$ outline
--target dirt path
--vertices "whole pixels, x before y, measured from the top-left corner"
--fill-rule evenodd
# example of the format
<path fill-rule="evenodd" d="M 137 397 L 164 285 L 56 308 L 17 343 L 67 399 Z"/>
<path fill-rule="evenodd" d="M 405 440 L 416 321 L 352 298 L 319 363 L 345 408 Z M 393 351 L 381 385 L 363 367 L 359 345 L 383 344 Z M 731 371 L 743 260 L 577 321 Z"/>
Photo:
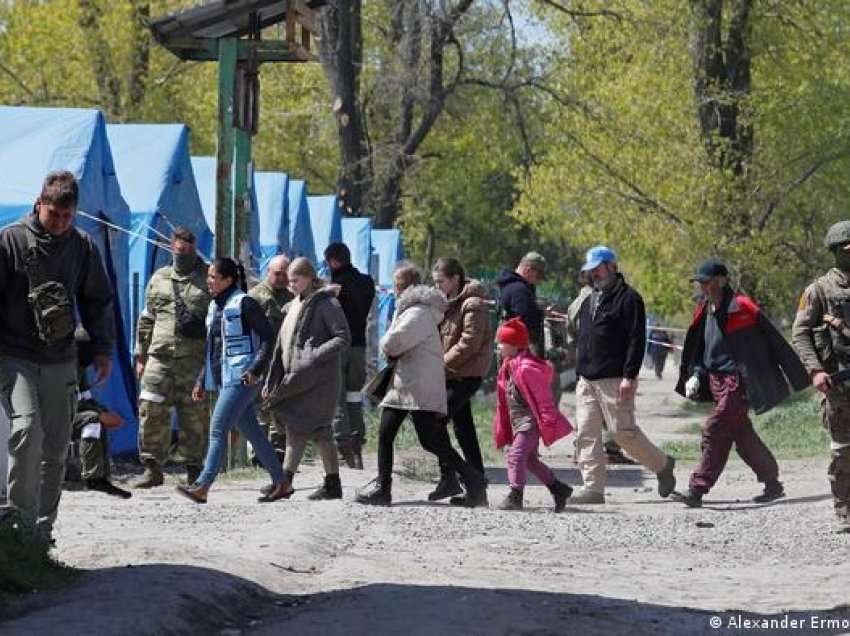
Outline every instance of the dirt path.
<path fill-rule="evenodd" d="M 850 634 L 848 610 L 826 611 L 848 603 L 850 536 L 833 533 L 825 458 L 781 463 L 789 498 L 761 507 L 748 501 L 760 489 L 745 466 L 735 459 L 701 511 L 657 498 L 654 477 L 629 465 L 612 470 L 607 505 L 551 513 L 548 493 L 539 485 L 530 486 L 525 497 L 530 510 L 522 513 L 459 509 L 422 502 L 431 484 L 396 478 L 392 509 L 369 508 L 352 503 L 353 490 L 374 475 L 374 459 L 364 472 L 343 470 L 346 501 L 312 503 L 305 496 L 320 481 L 320 469 L 308 465 L 297 477 L 298 492 L 290 502 L 264 506 L 253 502 L 261 481 L 218 483 L 207 506 L 191 505 L 164 486 L 122 503 L 97 494 L 70 492 L 63 500 L 58 531 L 58 556 L 71 564 L 93 570 L 76 589 L 36 599 L 18 608 L 19 618 L 0 623 L 0 634 L 155 634 L 170 633 L 321 634 L 714 634 L 709 618 L 719 615 L 726 634 L 740 609 L 749 617 L 800 620 L 806 625 L 786 633 Z M 667 381 L 643 378 L 638 399 L 640 423 L 654 440 L 674 438 L 694 418 L 685 416 Z M 569 440 L 545 453 L 565 480 L 578 484 Z M 504 466 L 491 468 L 490 503 L 496 503 L 506 491 Z M 840 622 L 814 630 L 812 616 Z M 677 466 L 677 477 L 684 483 L 691 465 Z M 569 395 L 561 404 L 572 415 Z"/>

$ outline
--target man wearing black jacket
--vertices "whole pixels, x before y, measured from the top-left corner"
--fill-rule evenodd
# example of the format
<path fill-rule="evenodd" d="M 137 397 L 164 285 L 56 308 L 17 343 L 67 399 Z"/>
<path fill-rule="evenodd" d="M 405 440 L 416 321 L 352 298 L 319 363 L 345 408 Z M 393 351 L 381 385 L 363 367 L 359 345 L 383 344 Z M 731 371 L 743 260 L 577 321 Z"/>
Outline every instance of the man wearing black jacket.
<path fill-rule="evenodd" d="M 574 504 L 604 504 L 604 490 L 607 477 L 602 438 L 603 428 L 607 429 L 626 452 L 658 477 L 659 496 L 666 497 L 675 489 L 674 459 L 667 456 L 647 438 L 635 421 L 635 397 L 639 373 L 644 355 L 646 322 L 644 304 L 640 295 L 627 284 L 618 270 L 614 252 L 605 246 L 598 246 L 589 250 L 582 270 L 590 273 L 594 288 L 580 308 L 576 371 L 579 379 L 576 389 L 577 453 L 584 484 L 569 500 Z"/>
<path fill-rule="evenodd" d="M 362 469 L 362 446 L 365 441 L 365 423 L 363 417 L 363 400 L 361 390 L 366 380 L 366 332 L 369 314 L 375 295 L 375 283 L 371 276 L 361 273 L 352 265 L 350 250 L 344 243 L 334 242 L 325 249 L 324 256 L 332 275 L 332 283 L 340 286 L 339 299 L 351 333 L 351 344 L 342 358 L 342 382 L 338 408 L 333 423 L 334 434 L 339 451 L 343 459 L 350 468 Z"/>
<path fill-rule="evenodd" d="M 544 357 L 544 336 L 543 313 L 538 306 L 536 295 L 536 285 L 545 278 L 546 260 L 542 255 L 536 252 L 530 252 L 523 257 L 515 270 L 504 269 L 496 279 L 496 283 L 499 288 L 499 297 L 505 320 L 517 317 L 522 319 L 529 331 L 532 352 L 539 357 Z"/>
<path fill-rule="evenodd" d="M 90 236 L 74 226 L 80 189 L 73 174 L 64 170 L 48 174 L 32 212 L 0 232 L 0 397 L 12 423 L 9 441 L 9 502 L 18 517 L 24 536 L 48 546 L 60 499 L 63 476 L 77 400 L 77 355 L 74 340 L 76 314 L 90 335 L 97 383 L 110 376 L 115 334 L 111 286 L 99 254 Z"/>

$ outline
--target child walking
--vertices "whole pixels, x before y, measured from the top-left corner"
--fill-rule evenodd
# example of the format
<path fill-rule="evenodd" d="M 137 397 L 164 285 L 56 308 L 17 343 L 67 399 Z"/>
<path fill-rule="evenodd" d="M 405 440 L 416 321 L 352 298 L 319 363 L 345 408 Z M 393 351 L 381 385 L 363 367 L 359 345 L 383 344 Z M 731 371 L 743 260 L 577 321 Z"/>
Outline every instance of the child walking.
<path fill-rule="evenodd" d="M 547 362 L 535 356 L 528 350 L 529 334 L 527 327 L 518 317 L 505 322 L 497 331 L 497 339 L 502 360 L 497 382 L 497 402 L 494 423 L 494 439 L 498 449 L 510 444 L 507 454 L 507 468 L 510 492 L 497 508 L 501 510 L 521 510 L 523 506 L 523 495 L 529 469 L 548 488 L 554 500 L 554 512 L 561 512 L 572 492 L 569 486 L 557 480 L 553 472 L 539 457 L 538 450 L 540 439 L 548 447 L 571 432 L 573 427 L 559 411 L 554 403 L 550 388 L 553 370 Z"/>

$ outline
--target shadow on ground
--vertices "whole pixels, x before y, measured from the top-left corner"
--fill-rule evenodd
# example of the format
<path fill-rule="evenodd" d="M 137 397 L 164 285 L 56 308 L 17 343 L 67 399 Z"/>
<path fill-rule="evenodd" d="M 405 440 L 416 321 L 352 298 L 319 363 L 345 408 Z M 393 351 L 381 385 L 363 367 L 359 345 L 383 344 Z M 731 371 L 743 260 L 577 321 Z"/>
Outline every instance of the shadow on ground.
<path fill-rule="evenodd" d="M 282 633 L 333 636 L 405 634 L 403 636 L 532 635 L 579 634 L 583 636 L 630 634 L 669 635 L 673 636 L 707 634 L 753 634 L 753 627 L 746 628 L 742 621 L 775 621 L 757 629 L 760 633 L 781 634 L 840 634 L 850 629 L 850 613 L 847 609 L 802 611 L 779 615 L 765 615 L 728 611 L 716 614 L 703 611 L 588 595 L 551 593 L 516 589 L 486 589 L 466 587 L 375 584 L 357 588 L 275 601 L 275 610 L 263 615 L 260 624 L 245 633 L 255 636 L 269 636 Z M 712 619 L 721 621 L 720 629 L 713 626 Z M 812 617 L 824 622 L 813 623 Z"/>

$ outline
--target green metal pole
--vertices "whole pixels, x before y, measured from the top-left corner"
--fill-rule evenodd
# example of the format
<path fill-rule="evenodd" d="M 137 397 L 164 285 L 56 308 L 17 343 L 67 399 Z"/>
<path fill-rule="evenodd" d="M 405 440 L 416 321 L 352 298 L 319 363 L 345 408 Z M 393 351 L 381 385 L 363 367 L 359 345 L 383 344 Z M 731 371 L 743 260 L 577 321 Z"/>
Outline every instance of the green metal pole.
<path fill-rule="evenodd" d="M 217 256 L 237 256 L 237 251 L 234 236 L 234 214 L 232 184 L 232 169 L 234 150 L 234 128 L 233 124 L 235 81 L 236 73 L 238 38 L 220 38 L 219 43 L 219 97 L 216 183 L 216 223 L 215 232 Z"/>

